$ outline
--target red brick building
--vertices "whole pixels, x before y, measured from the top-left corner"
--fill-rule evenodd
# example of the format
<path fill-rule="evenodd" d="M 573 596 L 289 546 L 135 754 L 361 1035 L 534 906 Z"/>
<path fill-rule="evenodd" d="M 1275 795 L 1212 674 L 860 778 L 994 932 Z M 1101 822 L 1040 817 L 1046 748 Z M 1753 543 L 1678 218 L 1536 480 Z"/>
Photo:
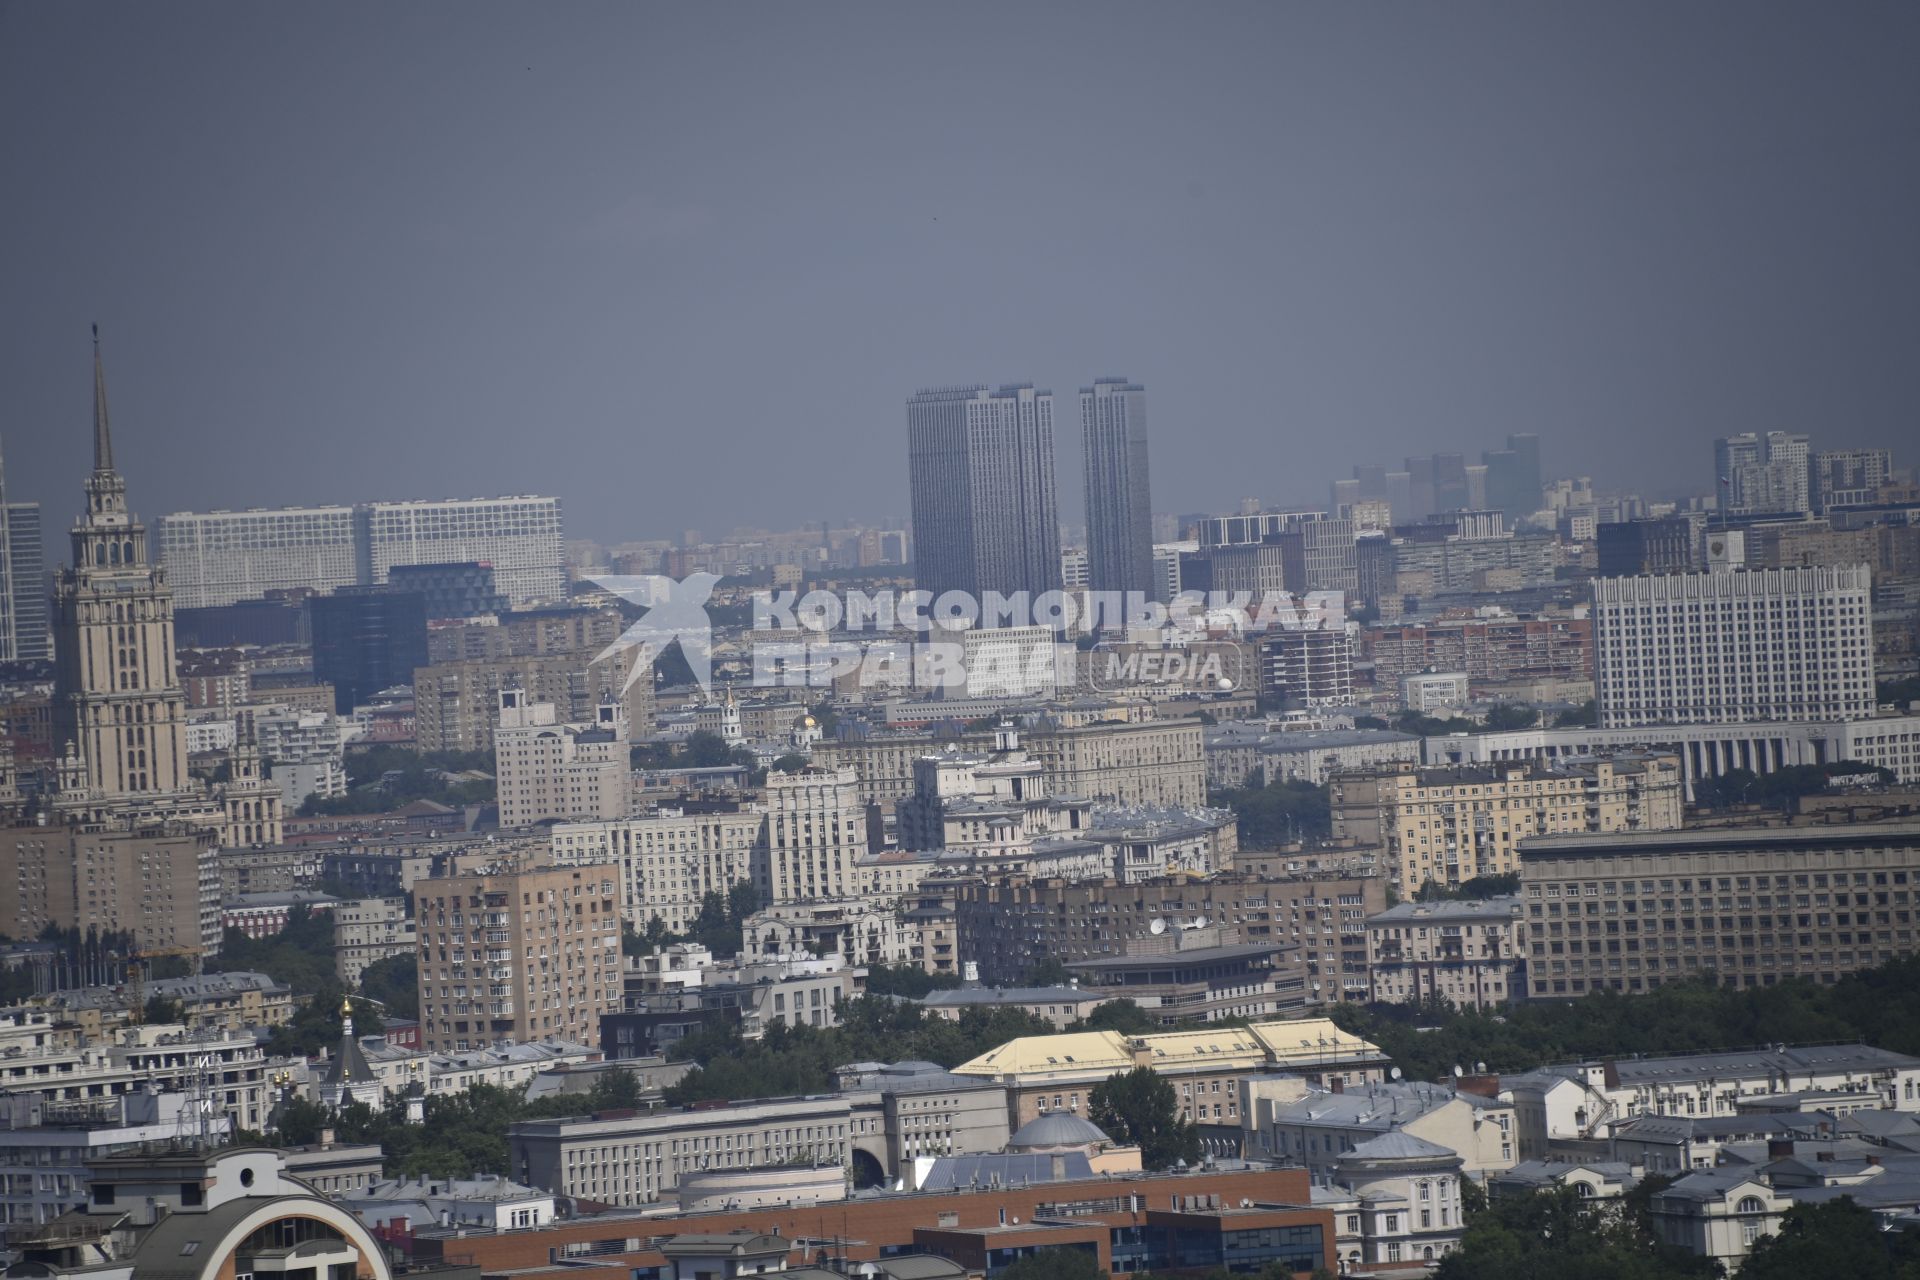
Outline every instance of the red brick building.
<path fill-rule="evenodd" d="M 431 1227 L 416 1232 L 411 1243 L 416 1263 L 444 1261 L 478 1267 L 485 1280 L 566 1263 L 568 1280 L 660 1280 L 673 1274 L 660 1244 L 673 1236 L 755 1232 L 793 1240 L 788 1266 L 870 1261 L 907 1252 L 945 1256 L 975 1272 L 999 1269 L 1042 1248 L 1081 1248 L 1097 1258 L 1102 1271 L 1204 1271 L 1225 1266 L 1254 1273 L 1278 1262 L 1301 1274 L 1334 1265 L 1334 1224 L 1331 1210 L 1310 1207 L 1310 1179 L 1304 1168 L 1231 1172 L 1136 1175 L 952 1193 L 907 1194 L 794 1208 L 782 1207 L 662 1218 L 620 1213 L 507 1232 Z"/>

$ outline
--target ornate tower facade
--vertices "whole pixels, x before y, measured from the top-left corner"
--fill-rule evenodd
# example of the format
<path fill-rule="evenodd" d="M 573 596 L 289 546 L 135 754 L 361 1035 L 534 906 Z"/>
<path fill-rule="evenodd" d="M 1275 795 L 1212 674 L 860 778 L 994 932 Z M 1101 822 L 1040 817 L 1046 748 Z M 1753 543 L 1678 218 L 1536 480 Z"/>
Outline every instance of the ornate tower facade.
<path fill-rule="evenodd" d="M 72 528 L 72 564 L 60 572 L 53 595 L 56 663 L 53 709 L 55 750 L 64 757 L 71 750 L 81 764 L 85 791 L 105 803 L 181 793 L 189 789 L 185 736 L 186 702 L 174 656 L 173 605 L 163 570 L 149 562 L 146 529 L 128 512 L 124 481 L 114 467 L 104 377 L 96 328 L 94 336 L 94 467 L 85 485 L 86 510 Z"/>

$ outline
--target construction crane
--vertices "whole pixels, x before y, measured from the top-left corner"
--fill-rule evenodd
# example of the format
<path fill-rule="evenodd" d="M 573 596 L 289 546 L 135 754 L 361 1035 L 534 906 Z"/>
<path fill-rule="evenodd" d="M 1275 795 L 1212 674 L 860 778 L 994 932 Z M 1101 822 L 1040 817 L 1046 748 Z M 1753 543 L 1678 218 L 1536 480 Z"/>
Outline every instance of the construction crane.
<path fill-rule="evenodd" d="M 129 1025 L 139 1026 L 144 1022 L 146 980 L 150 975 L 152 961 L 159 958 L 174 956 L 191 958 L 193 972 L 197 974 L 200 970 L 203 954 L 198 947 L 174 946 L 145 948 L 132 953 L 128 960 L 128 982 L 131 1000 L 129 1015 Z"/>

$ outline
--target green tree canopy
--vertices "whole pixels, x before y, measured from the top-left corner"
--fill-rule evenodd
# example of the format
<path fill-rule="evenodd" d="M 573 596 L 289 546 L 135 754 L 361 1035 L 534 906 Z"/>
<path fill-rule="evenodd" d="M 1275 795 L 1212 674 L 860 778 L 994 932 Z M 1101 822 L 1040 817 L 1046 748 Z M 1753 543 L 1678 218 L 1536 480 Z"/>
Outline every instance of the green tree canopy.
<path fill-rule="evenodd" d="M 1093 1089 L 1089 1101 L 1089 1118 L 1118 1143 L 1140 1147 L 1143 1166 L 1151 1170 L 1170 1168 L 1178 1161 L 1197 1164 L 1200 1152 L 1198 1133 L 1193 1124 L 1180 1118 L 1179 1103 L 1173 1086 L 1149 1066 L 1115 1074 Z"/>
<path fill-rule="evenodd" d="M 968 1008 L 956 1021 L 932 1014 L 912 1003 L 868 995 L 837 1006 L 840 1025 L 829 1028 L 775 1024 L 757 1041 L 743 1041 L 734 1025 L 717 1022 L 680 1042 L 673 1055 L 700 1065 L 669 1090 L 666 1099 L 676 1105 L 711 1099 L 739 1099 L 825 1092 L 832 1088 L 835 1068 L 850 1062 L 921 1059 L 950 1068 L 1017 1037 L 1051 1033 L 1052 1026 L 1023 1010 L 1008 1008 Z"/>
<path fill-rule="evenodd" d="M 332 910 L 314 911 L 304 904 L 297 904 L 289 909 L 286 925 L 279 933 L 256 939 L 231 926 L 224 933 L 218 962 L 219 972 L 259 971 L 290 987 L 297 996 L 337 987 Z"/>
<path fill-rule="evenodd" d="M 1490 706 L 1486 720 L 1486 729 L 1497 732 L 1518 730 L 1532 727 L 1539 719 L 1538 711 L 1530 707 L 1501 703 Z"/>
<path fill-rule="evenodd" d="M 383 958 L 361 970 L 360 995 L 381 1002 L 390 1018 L 418 1019 L 418 954 L 408 952 Z"/>
<path fill-rule="evenodd" d="M 155 994 L 146 999 L 142 1013 L 142 1022 L 147 1025 L 171 1024 L 183 1021 L 185 1012 L 182 1001 Z"/>
<path fill-rule="evenodd" d="M 1920 1241 L 1909 1231 L 1883 1232 L 1873 1214 L 1848 1196 L 1822 1203 L 1795 1205 L 1786 1212 L 1776 1233 L 1758 1241 L 1736 1274 L 1736 1280 L 1805 1280 L 1810 1277 L 1845 1277 L 1849 1280 L 1920 1280 Z"/>
<path fill-rule="evenodd" d="M 1070 1031 L 1115 1031 L 1131 1036 L 1151 1034 L 1167 1030 L 1159 1021 L 1131 999 L 1120 998 L 1101 1003 L 1089 1012 L 1087 1016 L 1068 1027 Z"/>
<path fill-rule="evenodd" d="M 1553 722 L 1553 728 L 1595 727 L 1598 723 L 1597 702 L 1593 699 L 1589 699 L 1578 706 L 1558 713 Z"/>
<path fill-rule="evenodd" d="M 1436 1280 L 1706 1280 L 1718 1275 L 1718 1264 L 1660 1245 L 1639 1215 L 1582 1198 L 1573 1187 L 1548 1190 L 1501 1196 L 1470 1211 L 1460 1247 L 1447 1255 L 1435 1272 Z"/>
<path fill-rule="evenodd" d="M 957 988 L 962 983 L 958 975 L 929 973 L 917 965 L 907 964 L 895 965 L 877 964 L 867 966 L 866 992 L 875 995 L 890 995 L 919 1000 L 935 990 Z"/>
<path fill-rule="evenodd" d="M 1248 849 L 1269 849 L 1297 841 L 1311 843 L 1327 838 L 1331 829 L 1329 789 L 1300 780 L 1288 779 L 1266 785 L 1216 791 L 1211 802 L 1231 808 L 1237 816 L 1240 843 Z"/>

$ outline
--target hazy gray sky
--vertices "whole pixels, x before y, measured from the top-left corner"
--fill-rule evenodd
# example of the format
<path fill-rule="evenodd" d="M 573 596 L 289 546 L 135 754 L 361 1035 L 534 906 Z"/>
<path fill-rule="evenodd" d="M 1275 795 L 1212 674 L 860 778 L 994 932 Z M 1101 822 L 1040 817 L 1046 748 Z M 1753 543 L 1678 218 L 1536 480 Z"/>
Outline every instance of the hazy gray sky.
<path fill-rule="evenodd" d="M 1122 373 L 1149 388 L 1156 510 L 1227 508 L 1242 494 L 1318 501 L 1353 461 L 1492 446 L 1509 430 L 1539 430 L 1550 470 L 1659 489 L 1710 487 L 1709 437 L 1732 429 L 1805 429 L 1821 444 L 1912 446 L 1920 431 L 1920 7 L 1910 3 L 1118 4 L 0 4 L 1 427 L 10 497 L 41 499 L 56 530 L 76 510 L 88 439 L 87 322 L 105 332 L 119 457 L 139 511 L 527 491 L 561 494 L 571 533 L 602 539 L 905 511 L 904 398 L 923 384 L 1033 380 L 1068 396 L 1061 415 L 1063 511 L 1076 518 L 1078 385 Z"/>

